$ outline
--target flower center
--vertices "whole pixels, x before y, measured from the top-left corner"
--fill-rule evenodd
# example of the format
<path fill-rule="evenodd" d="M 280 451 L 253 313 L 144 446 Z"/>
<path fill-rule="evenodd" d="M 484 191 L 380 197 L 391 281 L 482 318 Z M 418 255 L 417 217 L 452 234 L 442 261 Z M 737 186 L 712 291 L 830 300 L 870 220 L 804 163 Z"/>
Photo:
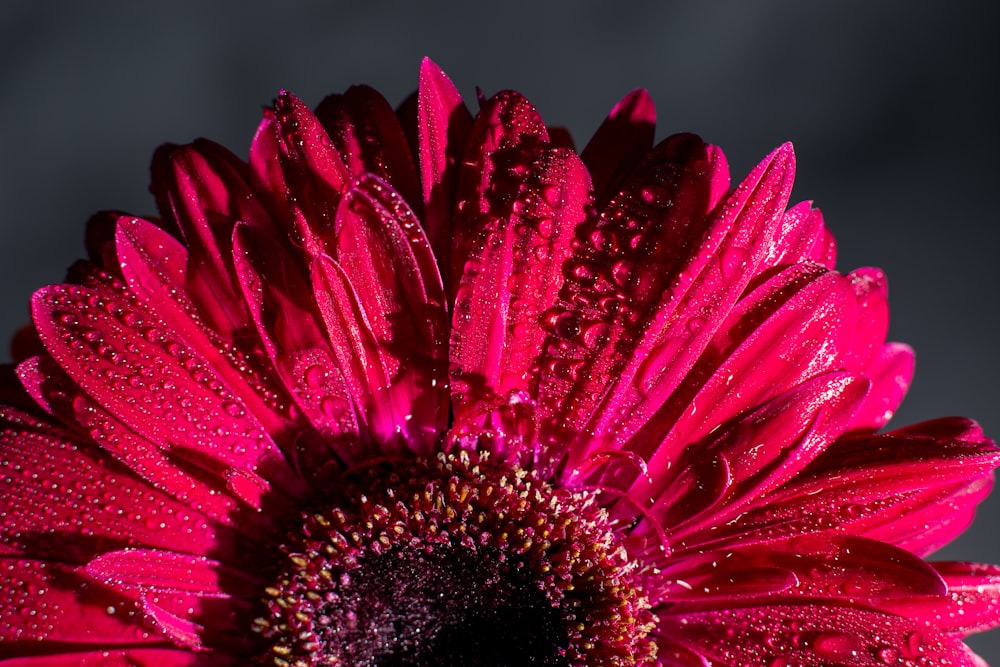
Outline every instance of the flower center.
<path fill-rule="evenodd" d="M 266 611 L 253 626 L 270 644 L 269 661 L 281 666 L 357 665 L 369 667 L 459 665 L 542 665 L 547 666 L 638 665 L 652 660 L 655 649 L 647 637 L 653 618 L 639 583 L 642 577 L 619 542 L 613 527 L 592 493 L 572 493 L 554 488 L 527 471 L 492 464 L 485 456 L 462 453 L 368 469 L 338 483 L 327 508 L 306 518 L 302 530 L 283 547 L 287 559 L 274 585 L 267 589 Z"/>

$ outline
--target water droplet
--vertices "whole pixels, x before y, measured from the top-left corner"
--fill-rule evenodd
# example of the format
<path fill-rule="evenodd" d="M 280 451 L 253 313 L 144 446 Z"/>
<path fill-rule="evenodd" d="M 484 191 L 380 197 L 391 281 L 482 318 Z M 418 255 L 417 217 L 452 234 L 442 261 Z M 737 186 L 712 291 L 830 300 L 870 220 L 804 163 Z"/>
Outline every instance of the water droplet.
<path fill-rule="evenodd" d="M 751 255 L 745 248 L 733 247 L 723 250 L 720 260 L 720 268 L 724 279 L 729 280 L 736 279 L 751 259 Z"/>
<path fill-rule="evenodd" d="M 822 632 L 813 639 L 813 648 L 816 653 L 826 658 L 836 659 L 843 658 L 848 658 L 857 654 L 859 649 L 859 645 L 856 639 L 851 635 L 839 632 L 831 631 L 829 632 Z"/>
<path fill-rule="evenodd" d="M 553 207 L 556 207 L 560 205 L 562 198 L 562 189 L 559 185 L 551 184 L 544 187 L 543 192 L 543 197 L 547 204 Z"/>

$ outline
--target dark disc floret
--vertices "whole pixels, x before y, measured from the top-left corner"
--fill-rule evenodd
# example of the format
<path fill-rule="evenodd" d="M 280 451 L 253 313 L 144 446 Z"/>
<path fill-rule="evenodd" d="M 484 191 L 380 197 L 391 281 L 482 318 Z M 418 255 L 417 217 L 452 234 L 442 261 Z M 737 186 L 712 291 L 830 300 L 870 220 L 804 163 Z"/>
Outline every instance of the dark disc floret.
<path fill-rule="evenodd" d="M 643 575 L 629 558 L 595 492 L 557 489 L 530 472 L 494 463 L 486 455 L 461 453 L 374 467 L 353 473 L 338 484 L 327 508 L 306 516 L 303 527 L 282 549 L 285 560 L 275 583 L 266 590 L 265 611 L 256 621 L 254 629 L 270 643 L 266 661 L 282 666 L 352 665 L 362 667 L 461 665 L 496 667 L 504 665 L 574 666 L 591 665 L 636 665 L 651 662 L 655 649 L 648 636 L 654 621 L 640 583 Z"/>

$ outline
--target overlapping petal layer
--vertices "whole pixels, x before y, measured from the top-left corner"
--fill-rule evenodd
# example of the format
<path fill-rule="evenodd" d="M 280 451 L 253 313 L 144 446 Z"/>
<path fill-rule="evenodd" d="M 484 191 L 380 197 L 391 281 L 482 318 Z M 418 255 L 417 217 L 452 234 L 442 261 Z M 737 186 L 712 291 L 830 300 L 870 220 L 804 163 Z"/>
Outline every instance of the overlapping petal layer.
<path fill-rule="evenodd" d="M 327 664 L 321 642 L 280 640 L 260 609 L 309 601 L 310 559 L 285 546 L 301 525 L 331 529 L 329 553 L 359 554 L 361 535 L 344 527 L 361 520 L 376 555 L 396 553 L 395 535 L 434 534 L 435 569 L 459 547 L 528 560 L 546 574 L 532 590 L 547 591 L 557 609 L 576 575 L 596 572 L 622 588 L 620 610 L 591 609 L 584 624 L 560 617 L 559 664 L 586 664 L 586 643 L 621 626 L 652 640 L 607 644 L 615 665 L 980 665 L 960 637 L 1000 624 L 1000 576 L 995 566 L 921 560 L 963 531 L 991 484 L 1000 453 L 974 423 L 952 417 L 882 433 L 912 378 L 913 352 L 887 340 L 886 280 L 878 269 L 835 272 L 836 247 L 818 209 L 788 202 L 796 165 L 790 145 L 779 147 L 732 189 L 723 152 L 690 134 L 653 142 L 655 111 L 644 91 L 625 96 L 579 156 L 524 97 L 510 90 L 482 100 L 474 115 L 441 69 L 425 60 L 413 108 L 394 111 L 375 90 L 358 86 L 311 109 L 285 91 L 264 115 L 246 163 L 207 139 L 157 151 L 151 185 L 163 219 L 101 213 L 87 227 L 88 260 L 72 267 L 66 283 L 39 289 L 32 301 L 33 325 L 17 338 L 16 365 L 0 376 L 0 656 L 0 665 L 235 665 L 265 658 L 280 665 L 294 645 L 319 646 L 302 664 Z M 482 515 L 495 488 L 510 503 L 535 483 L 564 523 L 532 508 L 532 523 L 493 536 L 481 528 L 513 520 Z M 441 477 L 412 505 L 360 496 L 364 471 L 389 469 L 378 499 L 408 487 L 413 468 Z M 607 533 L 599 545 L 548 546 L 546 530 L 565 530 L 577 520 L 581 535 Z M 470 456 L 491 466 L 482 488 L 455 476 Z M 476 527 L 455 526 L 471 497 L 480 503 Z M 292 584 L 278 576 L 286 556 L 303 572 Z M 324 625 L 314 610 L 299 611 L 310 629 Z M 295 596 L 274 593 L 276 576 Z"/>

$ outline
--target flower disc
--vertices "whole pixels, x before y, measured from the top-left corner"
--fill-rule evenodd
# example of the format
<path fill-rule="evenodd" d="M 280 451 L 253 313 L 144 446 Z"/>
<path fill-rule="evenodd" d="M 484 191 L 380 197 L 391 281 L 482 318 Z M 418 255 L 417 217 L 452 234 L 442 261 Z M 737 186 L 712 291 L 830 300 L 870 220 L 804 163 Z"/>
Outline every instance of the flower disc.
<path fill-rule="evenodd" d="M 308 516 L 302 531 L 283 548 L 288 560 L 266 599 L 268 615 L 258 619 L 254 628 L 269 640 L 276 665 L 548 665 L 642 665 L 654 652 L 646 636 L 652 625 L 647 598 L 637 584 L 637 567 L 629 560 L 595 494 L 559 491 L 530 473 L 494 465 L 486 458 L 464 452 L 400 465 L 368 468 L 339 485 L 333 507 Z"/>

